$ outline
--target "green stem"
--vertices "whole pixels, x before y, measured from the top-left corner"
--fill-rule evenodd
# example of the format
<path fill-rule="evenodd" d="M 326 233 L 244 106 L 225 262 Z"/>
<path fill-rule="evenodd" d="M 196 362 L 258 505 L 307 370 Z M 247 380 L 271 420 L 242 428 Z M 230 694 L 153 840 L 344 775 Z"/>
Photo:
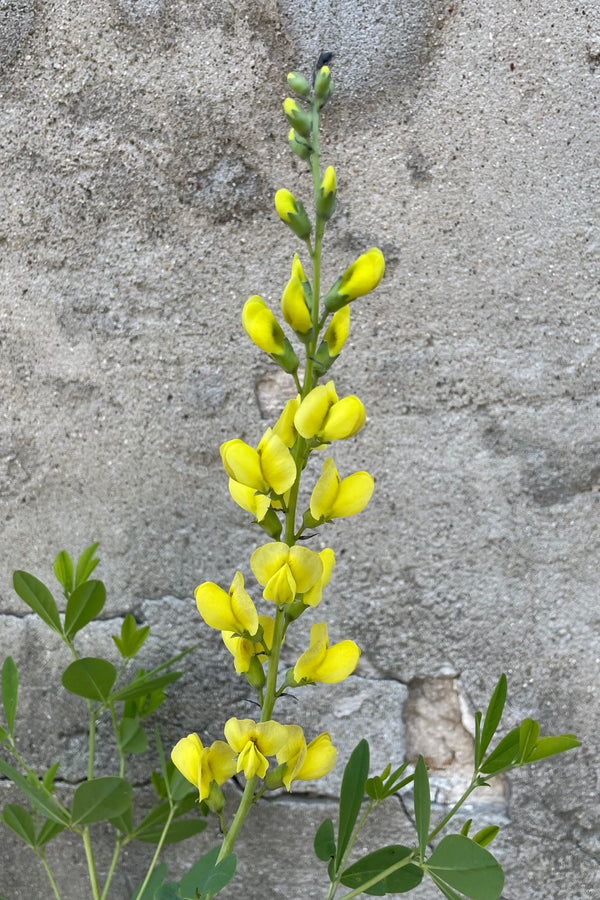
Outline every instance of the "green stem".
<path fill-rule="evenodd" d="M 54 894 L 57 900 L 61 900 L 61 897 L 46 859 L 44 853 L 37 853 L 40 859 L 46 872 L 47 876 L 49 880 Z"/>
<path fill-rule="evenodd" d="M 272 715 L 277 693 L 277 678 L 280 652 L 285 628 L 285 612 L 282 607 L 278 607 L 275 618 L 272 646 L 269 658 L 267 677 L 260 721 L 263 722 L 270 720 Z"/>
<path fill-rule="evenodd" d="M 253 776 L 247 782 L 235 816 L 227 833 L 224 839 L 218 856 L 217 863 L 231 853 L 237 837 L 254 801 L 254 791 L 257 780 L 257 776 Z"/>
<path fill-rule="evenodd" d="M 456 813 L 477 786 L 477 776 L 474 776 L 473 780 L 461 797 L 448 813 L 428 836 L 427 839 L 428 844 L 445 826 Z"/>
<path fill-rule="evenodd" d="M 168 831 L 174 815 L 175 807 L 173 803 L 171 802 L 169 813 L 162 830 L 159 841 L 143 882 L 135 897 L 131 900 L 138 900 L 143 894 L 149 882 L 157 862 L 165 840 Z M 104 894 L 102 899 L 100 900 L 104 900 Z"/>
<path fill-rule="evenodd" d="M 97 875 L 93 853 L 89 830 L 89 826 L 85 826 L 82 836 L 88 868 L 92 892 L 94 900 L 101 900 Z"/>
<path fill-rule="evenodd" d="M 370 879 L 359 887 L 341 897 L 340 900 L 351 900 L 356 897 L 398 870 L 413 862 L 415 851 L 411 854 Z"/>
<path fill-rule="evenodd" d="M 96 714 L 91 700 L 88 700 L 89 720 L 89 733 L 88 756 L 88 771 L 87 776 L 88 780 L 93 779 L 94 775 L 95 736 L 96 730 Z"/>
<path fill-rule="evenodd" d="M 101 896 L 101 900 L 105 900 L 108 895 L 108 891 L 117 865 L 121 849 L 121 838 L 118 832 L 115 841 L 115 847 L 109 869 Z"/>

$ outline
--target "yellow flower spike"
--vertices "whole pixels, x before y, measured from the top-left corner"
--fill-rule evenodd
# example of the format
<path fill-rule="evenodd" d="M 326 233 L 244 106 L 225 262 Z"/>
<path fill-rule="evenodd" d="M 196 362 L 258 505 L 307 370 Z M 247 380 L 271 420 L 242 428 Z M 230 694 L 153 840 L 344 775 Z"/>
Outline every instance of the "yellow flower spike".
<path fill-rule="evenodd" d="M 237 504 L 243 509 L 251 513 L 255 518 L 257 522 L 261 522 L 265 516 L 270 507 L 270 498 L 264 494 L 256 492 L 253 488 L 229 478 L 229 490 L 232 497 Z"/>
<path fill-rule="evenodd" d="M 303 594 L 308 591 L 321 579 L 323 572 L 323 563 L 319 555 L 308 548 L 296 545 L 291 547 L 282 542 L 272 542 L 256 549 L 251 558 L 251 568 L 258 582 L 264 587 L 263 595 L 265 599 L 271 600 L 277 604 L 288 604 L 293 602 L 297 594 Z"/>
<path fill-rule="evenodd" d="M 222 638 L 225 645 L 234 658 L 234 666 L 237 673 L 242 674 L 249 671 L 251 662 L 254 657 L 258 658 L 259 662 L 264 662 L 267 658 L 265 651 L 265 646 L 269 651 L 272 645 L 274 626 L 274 620 L 268 615 L 259 615 L 259 624 L 263 629 L 263 637 L 261 642 L 254 642 L 231 631 L 222 631 Z"/>
<path fill-rule="evenodd" d="M 188 781 L 198 788 L 200 801 L 204 800 L 209 796 L 212 782 L 221 785 L 236 773 L 235 753 L 229 745 L 222 741 L 216 741 L 210 747 L 204 748 L 197 734 L 190 734 L 176 744 L 171 753 L 171 758 L 175 766 Z"/>
<path fill-rule="evenodd" d="M 355 473 L 341 480 L 333 459 L 329 456 L 324 462 L 321 476 L 317 482 L 311 496 L 310 509 L 311 515 L 317 520 L 325 520 L 357 514 L 365 508 L 373 494 L 374 484 L 372 476 L 368 473 L 363 471 Z"/>
<path fill-rule="evenodd" d="M 243 326 L 252 341 L 261 349 L 268 354 L 281 355 L 285 349 L 284 333 L 271 311 L 260 296 L 254 295 L 247 300 L 242 310 L 242 320 Z"/>
<path fill-rule="evenodd" d="M 330 356 L 335 357 L 339 354 L 347 339 L 349 333 L 350 321 L 350 306 L 344 306 L 334 314 L 323 338 L 327 343 Z"/>
<path fill-rule="evenodd" d="M 239 570 L 235 575 L 230 589 L 228 593 L 212 582 L 205 582 L 196 588 L 195 597 L 197 608 L 207 625 L 221 631 L 231 631 L 241 634 L 255 635 L 258 629 L 259 620 L 257 611 L 251 598 L 244 588 L 244 578 Z"/>
<path fill-rule="evenodd" d="M 297 430 L 304 438 L 309 439 L 316 436 L 324 442 L 351 437 L 363 426 L 366 419 L 365 409 L 361 401 L 353 394 L 339 401 L 332 380 L 325 385 L 320 385 L 314 388 L 303 400 L 295 416 L 294 422 Z"/>
<path fill-rule="evenodd" d="M 315 585 L 303 594 L 302 601 L 305 604 L 314 608 L 318 605 L 322 597 L 322 589 L 329 583 L 335 563 L 335 558 L 334 551 L 330 548 L 325 548 L 319 554 L 322 562 L 323 570 L 322 576 Z"/>
<path fill-rule="evenodd" d="M 384 275 L 385 263 L 382 252 L 377 248 L 371 248 L 354 262 L 334 285 L 324 298 L 325 308 L 330 312 L 334 312 L 353 300 L 370 292 L 378 285 Z"/>
<path fill-rule="evenodd" d="M 281 307 L 284 318 L 291 328 L 300 335 L 304 335 L 310 332 L 312 327 L 312 323 L 310 311 L 307 306 L 305 294 L 300 280 L 297 276 L 293 276 L 284 289 L 281 300 Z"/>
<path fill-rule="evenodd" d="M 273 428 L 273 434 L 276 434 L 288 448 L 293 447 L 297 437 L 297 432 L 294 423 L 294 417 L 300 405 L 300 396 L 288 400 L 277 422 Z"/>
<path fill-rule="evenodd" d="M 243 771 L 247 780 L 257 774 L 262 779 L 265 775 L 269 765 L 266 757 L 275 755 L 288 738 L 286 726 L 272 720 L 260 723 L 256 723 L 249 719 L 240 720 L 235 718 L 231 718 L 225 723 L 224 732 L 228 744 L 238 755 L 236 768 L 237 772 Z"/>
<path fill-rule="evenodd" d="M 353 641 L 347 640 L 330 647 L 328 643 L 327 623 L 318 623 L 312 626 L 309 647 L 301 656 L 294 667 L 294 680 L 298 683 L 305 681 L 311 682 L 334 683 L 341 682 L 353 672 L 356 667 L 361 651 Z"/>

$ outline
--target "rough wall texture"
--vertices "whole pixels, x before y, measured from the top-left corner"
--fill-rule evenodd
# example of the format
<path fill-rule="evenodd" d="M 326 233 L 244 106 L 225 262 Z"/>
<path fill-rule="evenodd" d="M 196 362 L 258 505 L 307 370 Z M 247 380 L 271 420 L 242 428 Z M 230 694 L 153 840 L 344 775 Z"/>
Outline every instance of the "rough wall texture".
<path fill-rule="evenodd" d="M 548 732 L 576 731 L 585 745 L 570 757 L 509 778 L 477 815 L 508 823 L 497 851 L 507 873 L 504 900 L 588 900 L 600 894 L 600 809 L 594 747 L 600 730 L 598 576 L 600 549 L 599 171 L 600 13 L 595 2 L 458 0 L 213 0 L 0 0 L 0 248 L 1 486 L 0 655 L 12 652 L 27 682 L 19 721 L 21 748 L 34 760 L 63 754 L 61 791 L 70 792 L 85 765 L 75 702 L 52 689 L 51 679 L 67 661 L 11 590 L 11 569 L 24 568 L 50 581 L 53 555 L 99 540 L 110 601 L 88 647 L 106 646 L 127 611 L 153 624 L 156 635 L 144 658 L 150 663 L 197 640 L 202 644 L 161 722 L 166 743 L 191 730 L 216 739 L 226 716 L 246 713 L 245 692 L 188 598 L 201 580 L 228 582 L 256 544 L 243 515 L 228 498 L 218 452 L 220 441 L 236 435 L 255 443 L 289 389 L 241 333 L 240 306 L 251 292 L 277 303 L 295 245 L 271 207 L 277 187 L 306 191 L 305 175 L 288 152 L 281 106 L 288 69 L 309 70 L 320 49 L 335 50 L 336 97 L 325 117 L 324 162 L 336 164 L 341 202 L 329 234 L 327 264 L 331 281 L 366 246 L 381 245 L 388 259 L 385 283 L 356 307 L 351 336 L 354 356 L 337 366 L 336 386 L 359 395 L 368 409 L 368 426 L 336 459 L 358 461 L 376 476 L 376 494 L 367 511 L 332 530 L 338 563 L 323 609 L 333 635 L 357 637 L 364 650 L 357 676 L 331 691 L 316 689 L 297 718 L 332 727 L 343 753 L 357 737 L 354 715 L 385 758 L 401 759 L 446 716 L 457 744 L 438 756 L 441 803 L 453 790 L 443 766 L 468 752 L 468 709 L 482 705 L 501 670 L 509 676 L 507 727 L 532 714 Z M 313 794 L 276 800 L 296 854 L 264 806 L 240 843 L 240 878 L 227 894 L 233 899 L 315 898 L 311 844 L 314 826 L 331 806 L 339 774 Z M 47 896 L 46 880 L 4 828 L 0 842 L 0 892 L 12 900 Z M 78 848 L 60 837 L 55 850 L 70 873 L 63 900 L 89 896 Z M 147 851 L 130 851 L 130 873 L 115 885 L 114 900 L 128 900 Z M 398 805 L 377 828 L 394 840 L 407 834 L 408 816 Z M 169 854 L 174 871 L 193 860 L 198 848 L 184 844 Z M 279 857 L 271 869 L 259 858 L 265 842 Z M 139 795 L 153 760 L 140 759 Z M 14 796 L 0 780 L 0 800 Z"/>

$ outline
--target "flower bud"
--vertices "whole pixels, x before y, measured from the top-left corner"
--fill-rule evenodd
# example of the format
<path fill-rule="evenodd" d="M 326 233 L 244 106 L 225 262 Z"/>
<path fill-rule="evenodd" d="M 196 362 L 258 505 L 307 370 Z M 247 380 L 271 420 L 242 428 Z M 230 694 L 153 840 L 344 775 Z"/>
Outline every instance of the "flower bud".
<path fill-rule="evenodd" d="M 335 210 L 337 204 L 336 189 L 336 177 L 334 168 L 330 165 L 326 170 L 316 200 L 316 211 L 318 216 L 322 219 L 326 221 L 331 218 Z"/>
<path fill-rule="evenodd" d="M 293 153 L 305 161 L 309 161 L 312 150 L 310 146 L 302 141 L 296 132 L 292 127 L 288 134 L 288 142 Z"/>
<path fill-rule="evenodd" d="M 324 298 L 324 305 L 328 311 L 334 312 L 340 309 L 351 301 L 372 291 L 379 283 L 384 274 L 385 264 L 383 255 L 378 248 L 372 248 L 357 259 L 335 283 Z"/>
<path fill-rule="evenodd" d="M 265 683 L 265 676 L 262 664 L 256 656 L 253 656 L 250 661 L 248 670 L 244 673 L 247 680 L 250 685 L 255 688 L 261 688 Z"/>
<path fill-rule="evenodd" d="M 242 317 L 243 326 L 250 338 L 260 349 L 269 354 L 281 354 L 284 349 L 284 334 L 279 324 L 260 296 L 254 295 L 248 299 L 243 308 Z"/>
<path fill-rule="evenodd" d="M 287 75 L 287 81 L 289 88 L 299 95 L 305 98 L 310 98 L 310 87 L 306 79 L 300 73 L 292 72 Z"/>
<path fill-rule="evenodd" d="M 315 79 L 314 90 L 318 108 L 322 107 L 333 93 L 333 84 L 331 78 L 329 66 L 323 66 L 318 72 Z"/>
<path fill-rule="evenodd" d="M 309 235 L 311 231 L 311 225 L 306 212 L 302 204 L 295 198 L 291 192 L 285 189 L 279 189 L 275 195 L 275 207 L 277 212 L 280 217 L 292 230 L 300 239 L 306 239 Z"/>
<path fill-rule="evenodd" d="M 291 98 L 287 98 L 284 102 L 284 111 L 289 123 L 299 135 L 305 138 L 310 138 L 312 130 L 312 117 L 298 106 L 295 100 Z"/>
<path fill-rule="evenodd" d="M 281 307 L 284 318 L 294 331 L 301 336 L 306 336 L 312 331 L 312 325 L 311 314 L 307 304 L 304 288 L 302 283 L 297 276 L 292 276 L 283 293 L 281 301 Z"/>

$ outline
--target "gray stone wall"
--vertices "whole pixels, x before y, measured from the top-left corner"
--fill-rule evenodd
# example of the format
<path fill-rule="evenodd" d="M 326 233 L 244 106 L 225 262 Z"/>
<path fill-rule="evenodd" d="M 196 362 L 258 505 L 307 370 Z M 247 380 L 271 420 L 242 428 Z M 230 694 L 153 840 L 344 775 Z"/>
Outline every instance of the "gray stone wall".
<path fill-rule="evenodd" d="M 21 567 L 50 582 L 52 558 L 63 547 L 74 553 L 98 539 L 109 597 L 102 622 L 89 631 L 87 651 L 107 650 L 124 614 L 131 611 L 155 630 L 143 660 L 149 664 L 200 641 L 159 722 L 167 745 L 192 729 L 213 740 L 230 714 L 248 715 L 245 692 L 215 634 L 202 626 L 190 596 L 200 580 L 230 581 L 235 567 L 245 568 L 258 538 L 228 495 L 218 445 L 235 435 L 255 444 L 290 389 L 240 330 L 241 305 L 254 292 L 277 304 L 296 245 L 272 208 L 276 188 L 307 192 L 306 177 L 287 150 L 282 106 L 289 69 L 309 71 L 320 49 L 335 50 L 336 95 L 324 118 L 323 162 L 337 167 L 340 202 L 326 244 L 326 273 L 331 282 L 363 249 L 378 244 L 387 256 L 386 278 L 375 294 L 354 304 L 350 345 L 335 370 L 339 393 L 356 392 L 367 406 L 368 424 L 350 445 L 335 447 L 339 465 L 366 467 L 376 478 L 376 494 L 364 514 L 330 528 L 338 563 L 322 609 L 335 639 L 354 637 L 364 649 L 357 675 L 333 689 L 315 688 L 290 714 L 307 726 L 331 727 L 343 759 L 360 735 L 370 737 L 379 762 L 427 751 L 445 803 L 469 758 L 469 715 L 486 700 L 501 670 L 510 678 L 506 728 L 532 714 L 547 732 L 576 731 L 585 745 L 559 762 L 541 764 L 498 785 L 476 812 L 480 820 L 505 823 L 496 851 L 507 872 L 504 900 L 589 900 L 599 893 L 600 809 L 594 751 L 600 727 L 598 581 L 600 548 L 599 173 L 600 12 L 595 2 L 456 0 L 279 0 L 0 0 L 0 260 L 4 280 L 0 308 L 0 485 L 1 489 L 0 656 L 13 653 L 24 680 L 18 724 L 21 748 L 33 761 L 63 759 L 59 789 L 68 794 L 83 774 L 84 755 L 77 703 L 51 686 L 68 659 L 11 590 L 11 570 Z M 264 803 L 239 843 L 240 877 L 226 894 L 234 900 L 321 897 L 310 847 L 315 826 L 332 808 L 339 772 L 310 791 Z M 48 896 L 44 873 L 4 828 L 0 842 L 0 893 L 12 900 Z M 60 837 L 53 852 L 67 874 L 63 900 L 89 896 L 79 847 Z M 373 827 L 389 841 L 409 840 L 409 812 L 397 804 Z M 167 854 L 175 874 L 216 841 L 211 829 Z M 129 872 L 115 883 L 114 900 L 127 900 L 150 852 L 141 847 L 128 855 Z M 140 759 L 135 788 L 144 804 L 152 754 Z M 285 652 L 292 662 L 302 640 L 295 636 Z M 0 780 L 0 801 L 16 795 Z"/>

